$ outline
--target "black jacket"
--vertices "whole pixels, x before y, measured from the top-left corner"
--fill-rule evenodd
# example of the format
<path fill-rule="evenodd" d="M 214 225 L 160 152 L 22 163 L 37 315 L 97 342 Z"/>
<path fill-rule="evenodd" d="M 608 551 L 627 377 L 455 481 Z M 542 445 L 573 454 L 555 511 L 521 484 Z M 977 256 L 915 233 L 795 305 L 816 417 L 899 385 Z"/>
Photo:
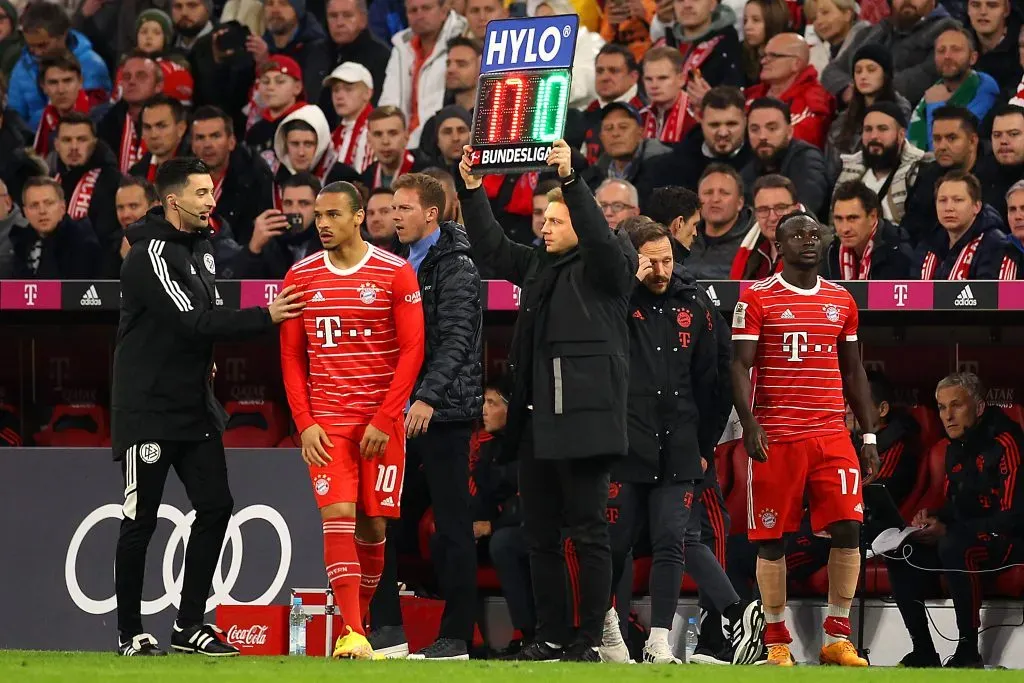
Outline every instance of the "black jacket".
<path fill-rule="evenodd" d="M 735 15 L 727 5 L 719 4 L 712 14 L 712 22 L 707 33 L 694 42 L 686 42 L 678 24 L 673 24 L 666 32 L 665 40 L 667 46 L 676 47 L 683 53 L 684 62 L 693 50 L 703 43 L 719 39 L 712 52 L 700 66 L 700 73 L 710 86 L 730 85 L 743 88 L 746 79 L 741 66 L 741 51 L 740 40 L 735 28 Z"/>
<path fill-rule="evenodd" d="M 880 219 L 873 242 L 869 280 L 900 280 L 912 278 L 914 264 L 914 254 L 909 242 L 909 237 L 904 230 L 884 219 Z M 837 236 L 829 245 L 827 256 L 827 272 L 822 275 L 829 280 L 844 280 L 839 256 L 840 242 Z"/>
<path fill-rule="evenodd" d="M 990 155 L 979 160 L 975 167 L 974 172 L 981 184 L 984 203 L 991 205 L 1000 215 L 1005 216 L 1007 212 L 1006 194 L 1010 187 L 1024 178 L 1024 164 L 1011 166 L 1005 166 L 998 163 L 994 155 Z"/>
<path fill-rule="evenodd" d="M 503 432 L 498 432 L 489 439 L 480 443 L 477 453 L 471 457 L 471 474 L 475 487 L 473 519 L 479 521 L 491 521 L 493 530 L 505 527 L 518 527 L 521 523 L 518 484 L 518 463 L 503 461 L 504 436 Z"/>
<path fill-rule="evenodd" d="M 877 433 L 877 448 L 880 459 L 879 477 L 876 481 L 885 485 L 898 507 L 902 506 L 915 487 L 922 446 L 920 438 L 920 427 L 914 418 L 907 413 L 893 411 L 888 417 L 886 425 Z M 858 454 L 862 444 L 861 440 L 854 440 Z"/>
<path fill-rule="evenodd" d="M 333 68 L 331 42 L 327 34 L 314 14 L 307 12 L 300 16 L 297 28 L 289 43 L 282 48 L 277 48 L 268 28 L 263 37 L 269 47 L 270 55 L 282 54 L 293 58 L 302 70 L 306 101 L 312 103 L 318 102 L 323 85 L 323 80 Z"/>
<path fill-rule="evenodd" d="M 228 279 L 247 279 L 282 280 L 294 263 L 323 248 L 315 227 L 311 225 L 299 233 L 288 233 L 274 237 L 267 243 L 259 254 L 252 253 L 246 243 L 224 268 L 219 269 L 218 274 Z"/>
<path fill-rule="evenodd" d="M 124 132 L 125 122 L 129 109 L 127 102 L 121 100 L 109 108 L 97 124 L 97 134 L 99 139 L 106 143 L 113 153 L 120 169 L 121 140 Z M 136 118 L 135 125 L 136 141 L 141 144 L 141 123 Z"/>
<path fill-rule="evenodd" d="M 427 253 L 417 272 L 425 321 L 424 363 L 410 400 L 425 402 L 435 410 L 433 420 L 441 422 L 472 420 L 480 417 L 483 405 L 482 338 L 482 291 L 479 273 L 470 255 L 470 243 L 463 228 L 453 221 L 440 224 L 440 237 Z M 407 244 L 397 255 L 407 259 L 409 251 Z"/>
<path fill-rule="evenodd" d="M 142 440 L 200 440 L 219 437 L 228 417 L 213 394 L 210 378 L 213 361 L 213 344 L 217 341 L 247 338 L 270 329 L 273 325 L 267 308 L 228 310 L 216 308 L 214 258 L 208 232 L 188 233 L 177 230 L 164 219 L 162 208 L 154 208 L 126 234 L 132 247 L 121 269 L 122 302 L 114 358 L 112 394 L 112 437 L 115 460 L 120 458 L 128 447 Z"/>
<path fill-rule="evenodd" d="M 14 251 L 14 277 L 20 279 L 88 279 L 97 277 L 101 259 L 100 244 L 88 220 L 75 221 L 65 215 L 54 231 L 42 239 L 42 249 L 37 270 L 33 272 L 29 265 L 29 256 L 40 235 L 30 227 L 12 227 L 10 237 Z"/>
<path fill-rule="evenodd" d="M 1019 3 L 1011 2 L 1006 33 L 1002 41 L 992 51 L 982 53 L 979 49 L 979 57 L 973 69 L 987 74 L 992 77 L 1001 88 L 1000 102 L 1004 102 L 1016 95 L 1017 87 L 1021 80 L 1022 74 L 1022 69 L 1018 51 L 1018 39 L 1021 28 L 1021 12 Z M 965 22 L 970 30 L 974 33 L 968 22 Z"/>
<path fill-rule="evenodd" d="M 220 107 L 224 112 L 233 117 L 234 131 L 239 131 L 238 138 L 242 138 L 240 132 L 245 130 L 246 115 L 242 112 L 249 100 L 250 90 L 253 84 L 255 66 L 250 54 L 243 49 L 217 63 L 213 57 L 213 32 L 201 37 L 196 41 L 188 55 L 188 59 L 194 80 L 193 103 L 194 107 L 209 105 Z"/>
<path fill-rule="evenodd" d="M 378 39 L 366 28 L 348 45 L 338 45 L 328 38 L 328 45 L 333 54 L 331 65 L 339 65 L 347 61 L 355 62 L 364 66 L 370 71 L 374 85 L 371 103 L 376 106 L 382 90 L 388 62 L 390 58 L 391 46 Z M 331 88 L 323 88 L 318 103 L 325 114 L 332 130 L 341 122 L 335 112 L 331 96 Z"/>
<path fill-rule="evenodd" d="M 14 202 L 20 204 L 24 184 L 30 177 L 45 176 L 49 175 L 45 162 L 33 153 L 31 146 L 31 136 L 26 143 L 24 135 L 27 127 L 15 111 L 9 108 L 0 111 L 0 151 L 0 178 L 5 184 Z"/>
<path fill-rule="evenodd" d="M 214 212 L 215 217 L 230 224 L 236 240 L 245 248 L 252 236 L 256 218 L 264 211 L 273 207 L 272 174 L 263 160 L 253 155 L 247 147 L 239 145 L 230 155 L 226 174 L 224 178 L 221 195 Z"/>
<path fill-rule="evenodd" d="M 508 356 L 513 385 L 506 430 L 506 455 L 515 456 L 528 424 L 532 430 L 536 459 L 557 460 L 625 454 L 627 450 L 626 431 L 629 338 L 627 322 L 628 299 L 634 288 L 638 255 L 625 235 L 611 231 L 587 186 L 575 174 L 563 182 L 563 194 L 580 244 L 576 248 L 558 255 L 511 241 L 493 217 L 485 191 L 460 189 L 463 211 L 475 259 L 491 268 L 500 277 L 522 287 L 519 311 Z"/>
<path fill-rule="evenodd" d="M 86 173 L 98 168 L 100 172 L 93 189 L 91 202 L 88 209 L 88 218 L 101 246 L 102 254 L 102 261 L 97 274 L 104 278 L 117 279 L 120 264 L 119 253 L 123 232 L 117 217 L 115 200 L 121 177 L 114 154 L 105 141 L 99 140 L 91 157 L 81 166 L 70 168 L 58 159 L 56 168 L 65 196 L 69 203 L 79 182 Z"/>
<path fill-rule="evenodd" d="M 725 157 L 709 157 L 704 154 L 705 140 L 701 126 L 695 126 L 680 143 L 673 144 L 671 153 L 656 160 L 654 164 L 657 169 L 656 186 L 678 185 L 697 192 L 700 177 L 711 163 L 724 163 L 739 172 L 754 158 L 749 146 L 746 141 L 735 154 Z"/>
<path fill-rule="evenodd" d="M 818 216 L 824 216 L 828 214 L 832 180 L 828 175 L 825 157 L 820 149 L 803 140 L 793 139 L 782 156 L 777 169 L 766 169 L 760 160 L 754 156 L 740 172 L 743 180 L 748 205 L 753 206 L 752 188 L 758 177 L 771 173 L 778 173 L 792 180 L 797 190 L 797 201 L 803 204 L 806 209 Z"/>
<path fill-rule="evenodd" d="M 914 279 L 923 279 L 923 269 L 929 259 L 937 259 L 937 264 L 930 279 L 935 280 L 948 280 L 952 274 L 954 266 L 962 251 L 976 238 L 981 238 L 968 269 L 967 280 L 998 280 L 1007 243 L 1006 228 L 1002 218 L 992 207 L 985 205 L 971 226 L 954 245 L 950 246 L 947 232 L 939 226 L 928 240 L 919 245 L 914 271 L 912 275 Z"/>
<path fill-rule="evenodd" d="M 1015 279 L 1020 280 L 1024 280 L 1024 244 L 1018 239 L 1010 235 L 1007 239 L 1004 257 L 1005 263 L 1014 265 L 1016 269 Z"/>
<path fill-rule="evenodd" d="M 1016 538 L 1024 538 L 1024 479 L 1020 465 L 1020 454 L 1024 449 L 1024 435 L 1020 426 L 1005 414 L 1000 407 L 992 405 L 987 407 L 977 424 L 966 432 L 962 439 L 952 440 L 946 450 L 945 467 L 947 484 L 945 504 L 935 513 L 938 519 L 954 530 L 1010 536 Z"/>
<path fill-rule="evenodd" d="M 666 179 L 660 173 L 659 166 L 662 158 L 670 153 L 671 149 L 659 140 L 651 139 L 643 139 L 637 155 L 629 165 L 626 179 L 637 189 L 639 207 L 642 213 L 647 210 L 650 196 L 655 188 L 667 184 Z M 607 154 L 603 154 L 596 163 L 585 169 L 582 173 L 583 178 L 595 192 L 601 183 L 610 176 L 609 170 L 613 161 Z M 578 168 L 575 162 L 574 167 Z"/>
<path fill-rule="evenodd" d="M 707 307 L 698 293 L 698 285 L 692 277 L 685 277 L 683 267 L 677 264 L 667 291 L 657 296 L 639 282 L 629 302 L 630 363 L 627 417 L 629 448 L 628 457 L 615 463 L 613 475 L 614 480 L 639 483 L 699 481 L 704 475 L 700 462 L 702 455 L 714 448 L 714 442 L 701 444 L 701 426 L 704 421 L 717 422 L 718 373 L 717 346 L 714 328 L 715 309 Z"/>
<path fill-rule="evenodd" d="M 908 192 L 905 213 L 900 225 L 907 233 L 913 246 L 917 247 L 935 237 L 936 233 L 943 232 L 938 222 L 935 204 L 935 184 L 944 175 L 952 169 L 940 166 L 937 161 L 921 164 L 917 179 Z M 979 157 L 972 169 L 964 169 L 976 174 L 986 161 L 979 147 Z"/>

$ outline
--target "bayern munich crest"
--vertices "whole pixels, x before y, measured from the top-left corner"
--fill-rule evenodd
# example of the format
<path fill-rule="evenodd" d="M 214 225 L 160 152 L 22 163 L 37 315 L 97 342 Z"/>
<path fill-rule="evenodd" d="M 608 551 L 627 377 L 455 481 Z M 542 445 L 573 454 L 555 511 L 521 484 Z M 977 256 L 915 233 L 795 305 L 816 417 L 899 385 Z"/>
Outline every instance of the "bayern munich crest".
<path fill-rule="evenodd" d="M 771 529 L 775 527 L 777 522 L 777 512 L 773 509 L 766 509 L 761 512 L 760 517 L 762 525 L 767 529 Z"/>
<path fill-rule="evenodd" d="M 365 305 L 369 305 L 375 302 L 377 295 L 377 288 L 371 283 L 364 283 L 358 287 L 358 291 L 360 302 Z"/>
<path fill-rule="evenodd" d="M 316 476 L 314 479 L 314 489 L 317 495 L 323 496 L 328 493 L 330 486 L 330 476 L 321 474 Z"/>
<path fill-rule="evenodd" d="M 840 316 L 840 311 L 838 307 L 833 304 L 829 304 L 823 308 L 826 317 L 829 321 L 834 323 L 839 321 Z"/>
<path fill-rule="evenodd" d="M 677 323 L 680 327 L 685 329 L 690 327 L 692 323 L 692 315 L 689 311 L 685 309 L 680 309 L 677 314 Z"/>

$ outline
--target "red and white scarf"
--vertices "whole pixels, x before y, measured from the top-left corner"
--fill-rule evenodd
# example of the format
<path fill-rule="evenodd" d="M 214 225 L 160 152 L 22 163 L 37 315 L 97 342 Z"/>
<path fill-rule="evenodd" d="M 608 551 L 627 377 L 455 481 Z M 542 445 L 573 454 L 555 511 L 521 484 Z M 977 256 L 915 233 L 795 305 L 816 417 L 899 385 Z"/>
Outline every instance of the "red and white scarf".
<path fill-rule="evenodd" d="M 154 155 L 150 154 L 150 158 L 148 168 L 147 166 L 146 178 L 150 183 L 154 183 L 155 181 L 157 170 L 159 165 L 156 160 Z"/>
<path fill-rule="evenodd" d="M 673 143 L 681 141 L 684 133 L 683 128 L 684 121 L 688 116 L 686 109 L 687 95 L 684 91 L 679 94 L 674 102 L 664 114 L 660 121 L 658 113 L 653 104 L 644 108 L 641 112 L 644 118 L 644 137 L 650 139 L 657 139 L 666 143 Z"/>
<path fill-rule="evenodd" d="M 56 132 L 62 116 L 52 104 L 47 104 L 44 110 L 37 129 L 34 144 L 34 150 L 40 156 L 45 157 L 51 149 L 51 136 Z M 88 95 L 84 90 L 80 88 L 73 107 L 73 111 L 81 113 L 88 113 L 90 109 L 90 103 Z"/>
<path fill-rule="evenodd" d="M 974 257 L 984 235 L 979 235 L 964 246 L 954 263 L 947 280 L 967 280 Z M 932 280 L 941 262 L 937 254 L 933 251 L 929 251 L 926 255 L 922 266 L 921 275 L 921 280 Z"/>
<path fill-rule="evenodd" d="M 142 159 L 147 150 L 144 142 L 141 137 L 136 135 L 135 124 L 134 120 L 130 113 L 126 113 L 119 149 L 119 167 L 122 173 L 127 174 L 132 166 Z"/>
<path fill-rule="evenodd" d="M 868 280 L 871 266 L 871 257 L 873 249 L 873 243 L 877 229 L 873 229 L 863 253 L 859 261 L 854 250 L 850 248 L 840 245 L 839 250 L 839 255 L 840 265 L 842 270 L 843 280 Z"/>
<path fill-rule="evenodd" d="M 667 143 L 679 142 L 689 130 L 700 122 L 685 89 L 691 73 L 697 72 L 714 52 L 724 36 L 720 35 L 694 45 L 688 52 L 681 71 L 686 79 L 683 84 L 683 88 L 676 101 L 665 115 L 663 124 L 659 132 L 656 117 L 650 107 L 645 109 L 645 137 L 658 139 Z M 652 121 L 654 128 L 656 132 L 652 132 Z"/>
<path fill-rule="evenodd" d="M 74 220 L 80 220 L 88 216 L 96 184 L 101 172 L 102 168 L 93 168 L 82 175 L 70 197 L 67 207 L 67 215 Z M 56 174 L 55 180 L 60 183 L 60 174 Z"/>
<path fill-rule="evenodd" d="M 368 133 L 367 120 L 374 108 L 368 103 L 353 122 L 342 121 L 335 129 L 332 134 L 332 144 L 336 152 L 338 160 L 352 168 L 359 173 L 363 173 L 373 161 L 374 156 L 368 142 Z"/>
<path fill-rule="evenodd" d="M 1000 269 L 998 279 L 1002 281 L 1010 281 L 1018 279 L 1018 268 L 1016 262 L 1009 256 L 1004 255 Z"/>
<path fill-rule="evenodd" d="M 400 176 L 410 172 L 414 164 L 415 158 L 411 152 L 405 151 L 402 162 L 398 170 L 391 179 L 392 182 Z M 382 175 L 381 171 L 382 167 L 378 161 L 374 174 L 373 186 L 370 189 L 372 190 L 382 186 Z"/>

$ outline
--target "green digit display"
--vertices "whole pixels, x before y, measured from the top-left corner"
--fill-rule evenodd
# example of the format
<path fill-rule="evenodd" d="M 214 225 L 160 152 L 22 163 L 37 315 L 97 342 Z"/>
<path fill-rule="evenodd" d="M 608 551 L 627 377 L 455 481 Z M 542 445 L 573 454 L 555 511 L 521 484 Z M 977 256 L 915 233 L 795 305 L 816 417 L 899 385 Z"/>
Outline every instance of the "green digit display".
<path fill-rule="evenodd" d="M 539 85 L 536 111 L 532 124 L 532 138 L 538 142 L 552 142 L 560 137 L 564 122 L 567 102 L 569 95 L 569 86 L 567 74 L 563 72 L 556 72 L 545 76 Z"/>

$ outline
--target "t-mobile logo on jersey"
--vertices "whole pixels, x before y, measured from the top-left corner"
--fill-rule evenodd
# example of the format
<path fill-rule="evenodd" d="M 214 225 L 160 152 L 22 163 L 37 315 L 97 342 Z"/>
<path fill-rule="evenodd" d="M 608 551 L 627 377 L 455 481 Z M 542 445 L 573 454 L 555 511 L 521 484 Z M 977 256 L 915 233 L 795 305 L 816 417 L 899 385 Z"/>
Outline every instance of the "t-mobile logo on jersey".
<path fill-rule="evenodd" d="M 808 336 L 806 332 L 785 332 L 783 335 L 784 342 L 782 351 L 791 353 L 788 359 L 789 362 L 803 362 L 799 352 L 807 352 L 808 348 L 806 343 Z"/>
<path fill-rule="evenodd" d="M 324 339 L 323 348 L 331 348 L 339 346 L 334 339 L 341 334 L 341 321 L 340 316 L 322 316 L 315 319 L 316 333 L 317 338 Z"/>

